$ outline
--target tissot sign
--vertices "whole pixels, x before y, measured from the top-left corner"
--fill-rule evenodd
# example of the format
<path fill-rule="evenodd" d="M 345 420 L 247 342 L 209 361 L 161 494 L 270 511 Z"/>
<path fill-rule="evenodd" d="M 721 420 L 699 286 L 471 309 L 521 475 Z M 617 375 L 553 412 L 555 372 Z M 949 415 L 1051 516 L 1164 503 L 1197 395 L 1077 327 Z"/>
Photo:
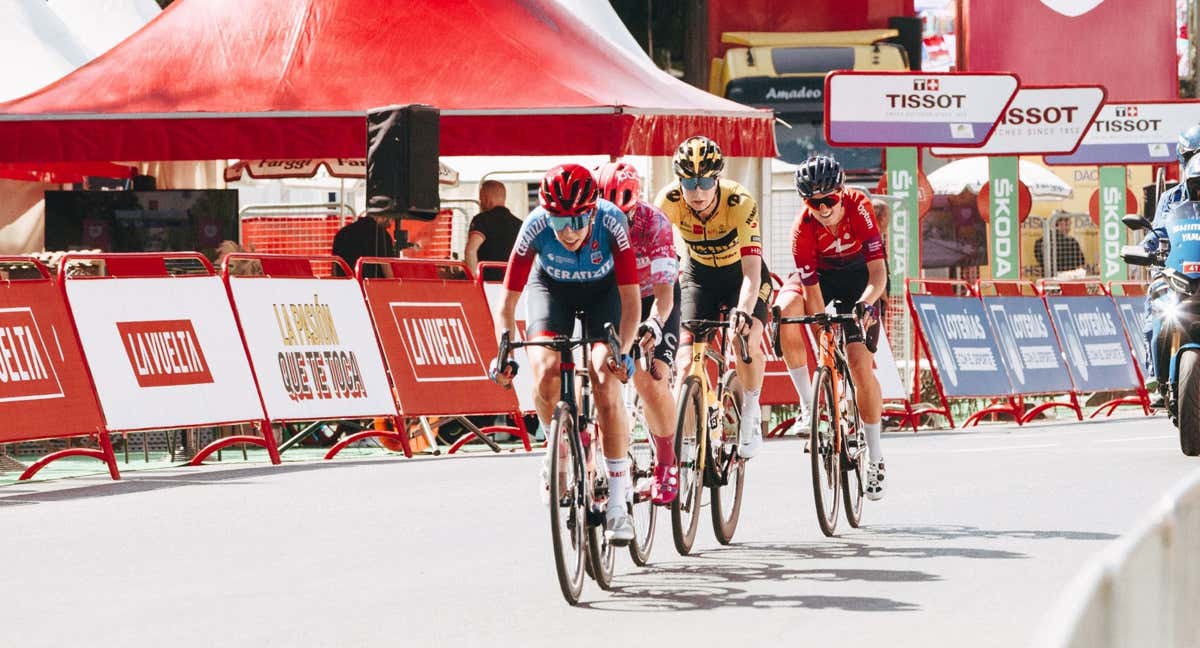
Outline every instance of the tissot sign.
<path fill-rule="evenodd" d="M 934 147 L 931 152 L 941 156 L 964 155 L 988 155 L 1069 154 L 1075 150 L 1105 101 L 1105 90 L 1099 86 L 1086 86 L 1064 87 L 1021 87 L 1007 109 L 1003 112 L 992 136 L 982 148 Z"/>
<path fill-rule="evenodd" d="M 1180 132 L 1195 124 L 1200 113 L 1200 101 L 1172 101 L 1137 103 L 1108 103 L 1104 105 L 1076 151 L 1070 155 L 1046 156 L 1045 161 L 1049 164 L 1075 165 L 1168 163 L 1176 160 L 1175 143 Z"/>
<path fill-rule="evenodd" d="M 1016 76 L 1009 74 L 947 74 L 839 72 L 831 72 L 826 78 L 826 138 L 831 144 L 846 146 L 923 146 L 946 145 L 976 147 L 987 141 L 996 123 L 1015 95 L 1019 83 Z"/>

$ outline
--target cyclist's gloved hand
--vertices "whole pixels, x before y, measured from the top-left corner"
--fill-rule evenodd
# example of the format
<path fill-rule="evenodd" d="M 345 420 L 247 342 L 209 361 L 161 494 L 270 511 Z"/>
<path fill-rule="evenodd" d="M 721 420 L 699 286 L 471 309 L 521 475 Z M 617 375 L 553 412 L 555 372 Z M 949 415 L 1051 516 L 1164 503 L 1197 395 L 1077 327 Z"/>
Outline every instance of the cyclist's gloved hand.
<path fill-rule="evenodd" d="M 1157 253 L 1164 248 L 1169 250 L 1169 236 L 1165 228 L 1160 227 L 1154 229 L 1143 239 L 1142 244 L 1143 249 L 1149 254 L 1153 254 Z"/>
<path fill-rule="evenodd" d="M 737 309 L 732 310 L 730 320 L 732 331 L 739 336 L 745 336 L 750 334 L 752 326 L 751 316 L 743 310 Z"/>
<path fill-rule="evenodd" d="M 623 354 L 620 359 L 620 363 L 619 368 L 624 370 L 624 373 L 622 377 L 622 382 L 626 381 L 633 376 L 635 369 L 635 364 L 633 356 L 629 354 Z"/>
<path fill-rule="evenodd" d="M 839 306 L 842 304 L 842 300 L 837 300 L 835 299 L 826 304 L 824 313 L 827 315 L 837 315 Z"/>
<path fill-rule="evenodd" d="M 869 326 L 877 319 L 877 311 L 875 305 L 862 301 L 857 301 L 854 307 L 854 316 L 865 326 Z"/>
<path fill-rule="evenodd" d="M 652 359 L 655 348 L 662 342 L 663 334 L 661 321 L 656 316 L 652 316 L 639 325 L 637 333 L 638 340 L 641 353 L 648 361 Z"/>
<path fill-rule="evenodd" d="M 519 365 L 515 361 L 510 360 L 502 367 L 499 366 L 500 357 L 493 359 L 489 367 L 488 375 L 491 380 L 502 386 L 508 386 L 518 373 Z"/>

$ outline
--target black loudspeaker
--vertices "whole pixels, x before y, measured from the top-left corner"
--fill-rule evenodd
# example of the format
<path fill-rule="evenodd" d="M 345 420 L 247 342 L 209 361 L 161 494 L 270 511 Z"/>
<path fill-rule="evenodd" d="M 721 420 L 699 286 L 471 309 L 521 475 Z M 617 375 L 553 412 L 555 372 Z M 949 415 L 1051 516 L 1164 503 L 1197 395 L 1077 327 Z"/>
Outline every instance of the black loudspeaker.
<path fill-rule="evenodd" d="M 132 190 L 137 191 L 152 191 L 156 190 L 156 179 L 154 176 L 146 175 L 134 175 L 131 182 Z"/>
<path fill-rule="evenodd" d="M 433 220 L 440 209 L 438 179 L 439 159 L 439 109 L 424 105 L 407 105 L 373 109 L 367 112 L 367 185 L 368 213 L 384 213 L 396 217 L 410 217 L 423 220 Z"/>
<path fill-rule="evenodd" d="M 899 37 L 890 40 L 904 47 L 907 53 L 911 70 L 917 71 L 921 70 L 923 41 L 922 34 L 923 30 L 921 18 L 893 16 L 888 19 L 888 28 L 899 30 Z"/>

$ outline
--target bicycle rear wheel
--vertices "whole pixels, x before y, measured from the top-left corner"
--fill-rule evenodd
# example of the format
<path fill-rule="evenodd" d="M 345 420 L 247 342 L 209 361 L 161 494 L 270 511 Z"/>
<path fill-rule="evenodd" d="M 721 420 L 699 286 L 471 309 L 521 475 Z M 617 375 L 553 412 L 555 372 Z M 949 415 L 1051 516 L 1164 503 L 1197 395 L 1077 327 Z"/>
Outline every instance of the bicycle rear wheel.
<path fill-rule="evenodd" d="M 584 507 L 584 489 L 583 452 L 575 427 L 573 407 L 560 401 L 556 407 L 547 440 L 547 450 L 550 454 L 550 523 L 557 576 L 563 596 L 572 605 L 577 604 L 581 593 L 584 579 L 587 522 Z"/>
<path fill-rule="evenodd" d="M 590 447 L 585 450 L 585 467 L 588 478 L 587 504 L 591 507 L 587 526 L 589 574 L 603 590 L 610 590 L 614 573 L 616 548 L 610 543 L 605 534 L 606 509 L 609 491 L 609 482 L 602 438 L 595 418 L 594 405 L 589 417 L 588 434 L 583 437 L 590 440 Z"/>
<path fill-rule="evenodd" d="M 810 453 L 813 493 L 818 522 L 823 534 L 832 537 L 836 528 L 839 502 L 840 459 L 835 451 L 835 406 L 831 372 L 822 366 L 815 374 L 813 403 L 811 411 L 812 423 L 810 434 Z"/>
<path fill-rule="evenodd" d="M 843 386 L 844 397 L 842 404 L 841 419 L 843 424 L 841 462 L 841 486 L 845 516 L 851 528 L 858 528 L 861 522 L 865 490 L 865 466 L 867 458 L 864 428 L 857 405 L 852 383 L 847 379 Z"/>
<path fill-rule="evenodd" d="M 745 473 L 745 462 L 737 456 L 743 397 L 741 385 L 736 373 L 731 370 L 723 375 L 721 392 L 720 439 L 710 443 L 711 450 L 710 455 L 715 479 L 710 490 L 711 512 L 714 533 L 719 543 L 725 545 L 730 544 L 739 520 Z"/>
<path fill-rule="evenodd" d="M 688 555 L 693 545 L 698 525 L 705 480 L 700 472 L 700 456 L 706 425 L 704 413 L 703 392 L 699 376 L 687 376 L 683 382 L 680 394 L 675 439 L 675 450 L 679 466 L 679 492 L 671 507 L 672 532 L 675 546 L 680 555 Z"/>
<path fill-rule="evenodd" d="M 633 499 L 630 512 L 635 531 L 635 536 L 629 547 L 632 560 L 639 567 L 647 564 L 653 544 L 656 525 L 657 507 L 653 503 L 651 497 L 655 459 L 655 446 L 643 413 L 640 408 L 640 399 L 635 398 L 631 412 L 631 441 L 629 454 L 631 475 L 633 487 Z"/>

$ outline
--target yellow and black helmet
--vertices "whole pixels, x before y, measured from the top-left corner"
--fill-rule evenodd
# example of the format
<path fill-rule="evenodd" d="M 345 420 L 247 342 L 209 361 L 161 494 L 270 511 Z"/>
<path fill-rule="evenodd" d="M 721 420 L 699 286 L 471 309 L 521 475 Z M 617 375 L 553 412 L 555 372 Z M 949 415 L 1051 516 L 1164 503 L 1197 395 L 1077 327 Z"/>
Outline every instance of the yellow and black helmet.
<path fill-rule="evenodd" d="M 709 138 L 702 136 L 693 136 L 681 143 L 673 159 L 673 169 L 678 178 L 716 177 L 724 170 L 724 162 L 722 153 L 719 146 Z"/>

